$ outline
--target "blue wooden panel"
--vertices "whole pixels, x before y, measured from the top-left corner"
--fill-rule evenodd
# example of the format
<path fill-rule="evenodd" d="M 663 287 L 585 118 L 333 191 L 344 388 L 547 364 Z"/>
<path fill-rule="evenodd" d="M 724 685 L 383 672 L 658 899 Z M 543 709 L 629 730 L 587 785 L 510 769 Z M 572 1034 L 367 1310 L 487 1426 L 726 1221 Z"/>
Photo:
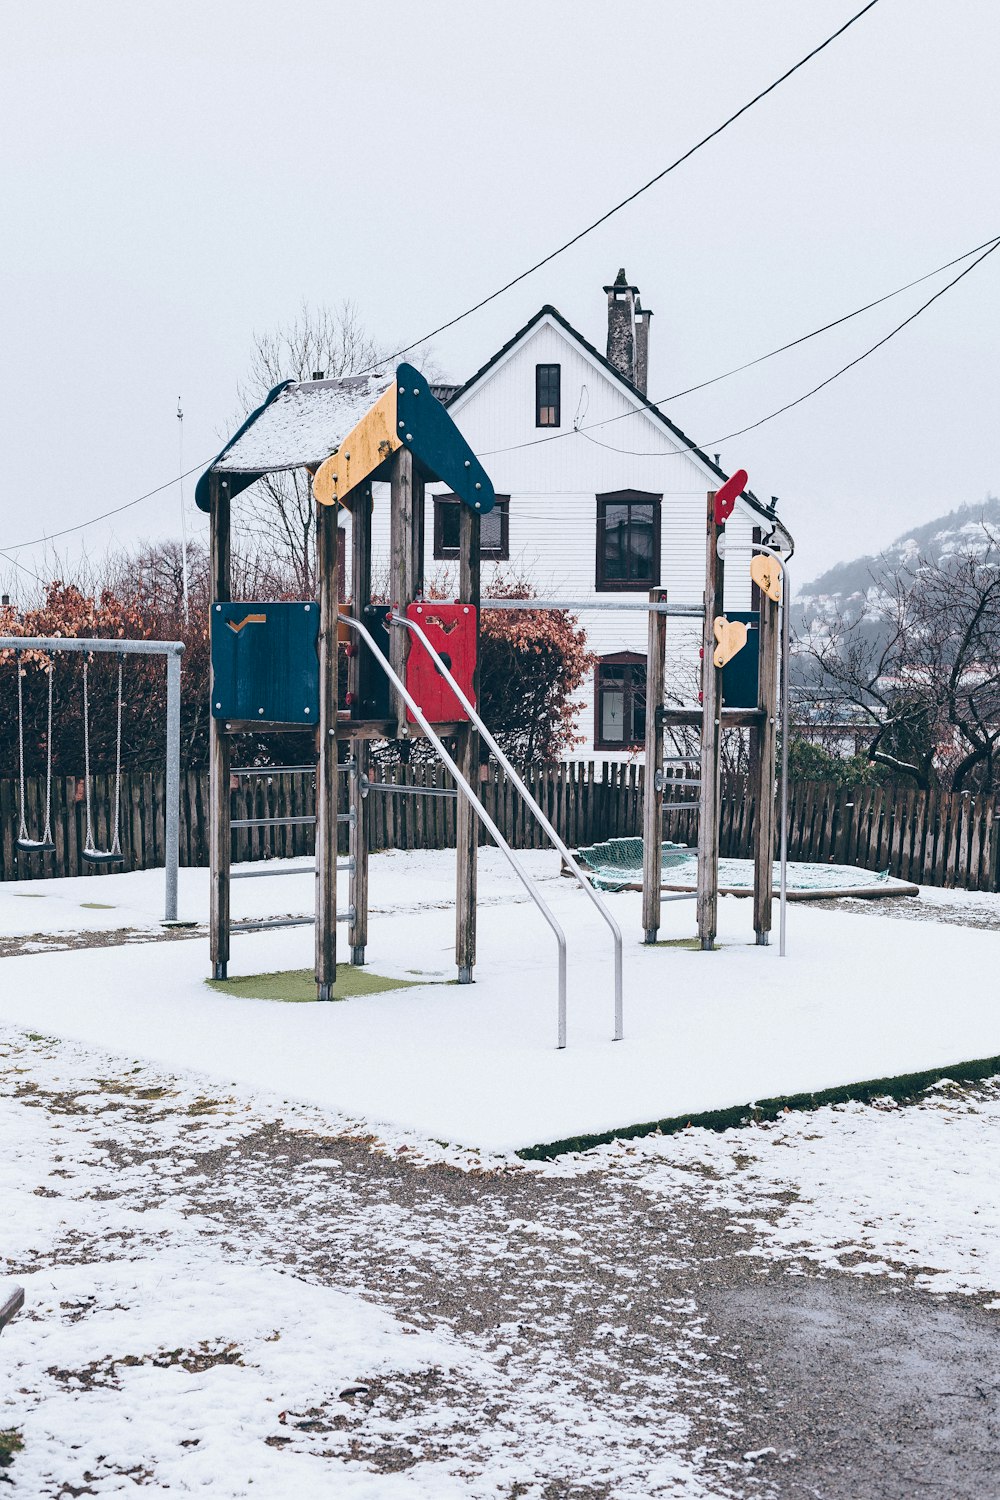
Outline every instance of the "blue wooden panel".
<path fill-rule="evenodd" d="M 731 621 L 746 623 L 748 630 L 747 644 L 723 667 L 722 679 L 723 705 L 730 708 L 754 708 L 758 707 L 759 649 L 760 639 L 759 616 L 757 611 L 738 611 L 728 610 L 725 617 Z"/>
<path fill-rule="evenodd" d="M 319 718 L 319 682 L 318 641 L 320 612 L 318 603 L 267 602 L 217 603 L 211 611 L 212 715 L 218 718 L 290 723 L 315 724 Z"/>
<path fill-rule="evenodd" d="M 426 380 L 411 364 L 403 363 L 397 368 L 397 434 L 430 476 L 447 484 L 452 492 L 473 509 L 485 514 L 494 509 L 495 497 L 491 480 L 444 406 L 434 397 Z"/>

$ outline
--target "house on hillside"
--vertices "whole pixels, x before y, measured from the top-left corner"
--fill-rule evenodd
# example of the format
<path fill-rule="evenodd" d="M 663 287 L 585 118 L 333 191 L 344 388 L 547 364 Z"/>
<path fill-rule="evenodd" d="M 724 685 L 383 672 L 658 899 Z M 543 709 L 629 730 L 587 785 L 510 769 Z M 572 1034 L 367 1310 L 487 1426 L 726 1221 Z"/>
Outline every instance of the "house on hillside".
<path fill-rule="evenodd" d="M 598 660 L 591 681 L 580 695 L 576 757 L 624 759 L 640 750 L 644 741 L 647 615 L 640 611 L 617 611 L 610 606 L 643 600 L 653 586 L 665 587 L 673 604 L 700 605 L 703 597 L 706 494 L 727 477 L 710 456 L 700 451 L 646 394 L 651 314 L 622 270 L 605 292 L 607 299 L 607 352 L 601 353 L 552 306 L 544 306 L 464 384 L 436 387 L 436 393 L 490 473 L 498 498 L 496 509 L 482 520 L 483 597 L 498 572 L 529 581 L 538 597 L 585 604 L 574 611 Z M 745 491 L 727 525 L 726 609 L 752 608 L 748 550 L 753 536 L 789 541 L 773 510 Z M 440 484 L 427 487 L 425 579 L 446 584 L 458 553 L 458 503 Z M 668 692 L 679 702 L 697 701 L 698 621 L 671 618 L 668 629 Z M 388 504 L 375 502 L 373 550 L 376 571 L 388 558 Z"/>

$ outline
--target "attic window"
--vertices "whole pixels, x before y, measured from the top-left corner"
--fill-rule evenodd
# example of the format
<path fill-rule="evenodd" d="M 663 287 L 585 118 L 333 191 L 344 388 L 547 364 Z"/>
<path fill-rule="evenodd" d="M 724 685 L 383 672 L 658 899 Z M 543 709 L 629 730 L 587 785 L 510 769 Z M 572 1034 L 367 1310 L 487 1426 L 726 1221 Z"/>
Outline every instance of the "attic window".
<path fill-rule="evenodd" d="M 560 405 L 561 368 L 559 364 L 537 364 L 536 369 L 536 427 L 559 427 L 561 422 Z"/>
<path fill-rule="evenodd" d="M 460 556 L 460 503 L 452 493 L 434 497 L 434 560 L 457 560 Z M 496 495 L 494 510 L 480 517 L 480 555 L 483 560 L 503 561 L 509 559 L 509 496 Z"/>

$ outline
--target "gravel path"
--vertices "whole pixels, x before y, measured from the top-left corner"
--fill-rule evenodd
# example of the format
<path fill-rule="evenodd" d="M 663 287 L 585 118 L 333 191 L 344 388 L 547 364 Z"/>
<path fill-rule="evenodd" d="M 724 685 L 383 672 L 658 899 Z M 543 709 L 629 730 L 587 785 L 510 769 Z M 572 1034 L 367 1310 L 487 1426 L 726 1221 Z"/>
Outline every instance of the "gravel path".
<path fill-rule="evenodd" d="M 983 1297 L 941 1298 L 918 1289 L 912 1266 L 864 1276 L 748 1255 L 747 1222 L 762 1228 L 782 1211 L 773 1194 L 729 1212 L 711 1204 L 691 1163 L 678 1190 L 651 1195 L 640 1183 L 641 1158 L 629 1147 L 544 1167 L 503 1160 L 452 1162 L 340 1130 L 300 1107 L 270 1107 L 92 1056 L 41 1037 L 9 1037 L 0 1073 L 8 1141 L 52 1139 L 54 1154 L 24 1168 L 42 1178 L 31 1190 L 51 1214 L 7 1266 L 14 1275 L 167 1253 L 172 1243 L 209 1248 L 219 1264 L 269 1266 L 310 1285 L 353 1293 L 392 1312 L 407 1331 L 445 1334 L 476 1356 L 472 1367 L 362 1377 L 355 1394 L 321 1395 L 264 1439 L 384 1479 L 364 1494 L 396 1496 L 395 1483 L 433 1463 L 463 1477 L 461 1493 L 538 1500 L 609 1500 L 617 1496 L 877 1500 L 924 1494 L 981 1499 L 995 1492 L 995 1455 L 999 1435 L 996 1318 Z M 82 1313 L 72 1298 L 46 1314 L 27 1309 L 26 1320 L 49 1318 L 45 1376 L 26 1381 L 14 1403 L 42 1402 L 53 1383 L 85 1400 L 96 1382 L 114 1386 L 122 1359 L 66 1369 L 59 1339 Z M 104 1483 L 155 1484 L 156 1464 L 127 1465 L 109 1452 L 80 1486 L 69 1452 L 53 1466 L 47 1495 L 118 1493 Z M 203 1347 L 168 1353 L 184 1370 L 251 1359 L 233 1345 L 220 1355 Z M 4 1356 L 16 1354 L 18 1322 L 4 1337 Z M 0 1474 L 15 1480 L 21 1460 Z"/>

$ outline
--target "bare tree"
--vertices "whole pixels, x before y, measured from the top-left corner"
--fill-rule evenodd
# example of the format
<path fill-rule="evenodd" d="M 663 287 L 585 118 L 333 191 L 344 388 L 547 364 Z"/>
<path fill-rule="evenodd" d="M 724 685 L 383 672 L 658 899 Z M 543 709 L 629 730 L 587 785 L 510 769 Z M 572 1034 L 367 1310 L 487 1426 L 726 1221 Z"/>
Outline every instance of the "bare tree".
<path fill-rule="evenodd" d="M 1000 538 L 983 522 L 977 538 L 935 560 L 921 556 L 893 570 L 872 571 L 872 585 L 859 616 L 809 620 L 796 648 L 814 665 L 809 690 L 816 714 L 842 715 L 847 705 L 867 727 L 868 757 L 893 772 L 911 777 L 924 790 L 940 782 L 956 790 L 990 791 L 997 786 L 1000 737 Z"/>
<path fill-rule="evenodd" d="M 244 414 L 261 404 L 270 390 L 285 380 L 308 380 L 319 374 L 329 379 L 364 371 L 380 362 L 380 350 L 365 329 L 354 304 L 346 300 L 337 308 L 311 308 L 304 302 L 294 320 L 281 328 L 256 336 L 248 374 L 236 392 Z M 247 491 L 241 510 L 241 524 L 258 545 L 250 551 L 270 551 L 279 573 L 291 572 L 300 598 L 311 598 L 315 590 L 315 511 L 309 475 L 302 469 L 265 476 Z"/>

